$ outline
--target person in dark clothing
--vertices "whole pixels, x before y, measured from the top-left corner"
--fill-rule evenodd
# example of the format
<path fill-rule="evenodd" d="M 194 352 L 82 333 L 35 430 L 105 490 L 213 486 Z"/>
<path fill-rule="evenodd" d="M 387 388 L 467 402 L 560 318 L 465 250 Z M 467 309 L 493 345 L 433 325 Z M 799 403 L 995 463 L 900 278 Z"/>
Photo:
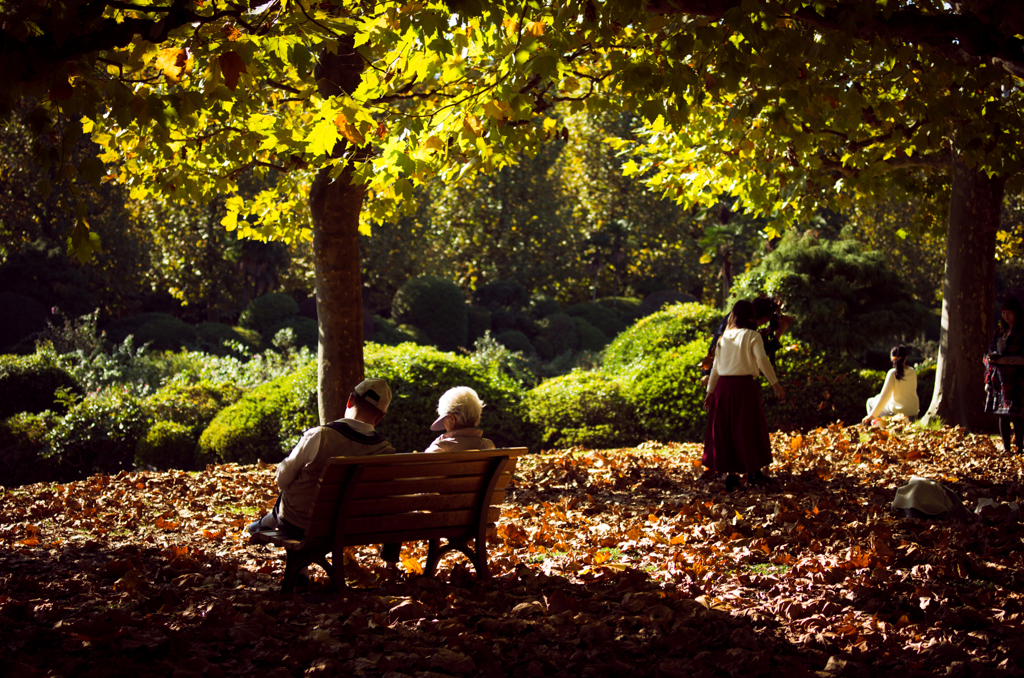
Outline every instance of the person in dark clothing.
<path fill-rule="evenodd" d="M 996 414 L 999 420 L 999 429 L 1005 452 L 1011 453 L 1011 440 L 1018 454 L 1024 452 L 1024 386 L 1024 310 L 1018 299 L 1010 297 L 1003 302 L 999 324 L 984 360 L 986 366 L 985 385 L 987 396 L 984 411 Z"/>

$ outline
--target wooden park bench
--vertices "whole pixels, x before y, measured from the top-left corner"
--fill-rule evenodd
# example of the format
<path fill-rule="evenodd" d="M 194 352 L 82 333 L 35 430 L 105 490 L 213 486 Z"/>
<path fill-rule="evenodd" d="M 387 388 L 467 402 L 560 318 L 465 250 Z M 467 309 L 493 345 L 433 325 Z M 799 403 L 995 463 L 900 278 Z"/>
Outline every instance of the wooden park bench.
<path fill-rule="evenodd" d="M 332 458 L 323 469 L 309 514 L 309 526 L 302 540 L 289 539 L 281 530 L 261 531 L 251 536 L 250 543 L 269 543 L 285 548 L 287 556 L 282 593 L 290 593 L 300 572 L 311 563 L 319 564 L 328 574 L 335 589 L 345 588 L 343 549 L 350 546 L 429 540 L 429 548 L 424 575 L 433 575 L 441 558 L 454 549 L 469 557 L 479 578 L 489 578 L 486 537 L 500 517 L 499 508 L 519 457 L 527 453 L 527 448 L 500 448 L 491 450 L 447 453 L 424 453 Z M 331 553 L 333 564 L 325 558 Z M 475 539 L 473 549 L 467 544 Z"/>

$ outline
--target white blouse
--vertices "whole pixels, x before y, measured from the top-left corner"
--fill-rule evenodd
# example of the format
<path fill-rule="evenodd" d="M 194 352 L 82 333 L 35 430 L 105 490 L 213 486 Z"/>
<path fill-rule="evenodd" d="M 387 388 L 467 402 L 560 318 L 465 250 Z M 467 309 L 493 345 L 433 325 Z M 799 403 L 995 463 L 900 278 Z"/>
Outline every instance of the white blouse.
<path fill-rule="evenodd" d="M 777 384 L 778 379 L 764 349 L 763 339 L 758 331 L 740 328 L 732 328 L 725 331 L 718 342 L 708 385 L 708 393 L 714 392 L 719 376 L 738 376 L 749 375 L 757 378 L 759 371 L 764 373 L 771 385 Z"/>

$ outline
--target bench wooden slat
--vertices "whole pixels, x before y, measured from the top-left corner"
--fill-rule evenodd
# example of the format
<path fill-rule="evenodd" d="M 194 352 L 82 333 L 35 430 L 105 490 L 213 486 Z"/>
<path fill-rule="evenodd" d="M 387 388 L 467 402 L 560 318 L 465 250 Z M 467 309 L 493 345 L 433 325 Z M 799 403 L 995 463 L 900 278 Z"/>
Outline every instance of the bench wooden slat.
<path fill-rule="evenodd" d="M 368 482 L 409 478 L 434 477 L 452 477 L 472 475 L 477 476 L 486 472 L 491 462 L 486 459 L 481 460 L 457 461 L 442 463 L 428 464 L 408 464 L 388 466 L 378 466 L 368 467 L 363 473 L 363 482 Z"/>
<path fill-rule="evenodd" d="M 352 501 L 346 514 L 349 518 L 387 513 L 417 510 L 451 510 L 476 507 L 479 500 L 478 493 L 457 493 L 453 494 L 435 494 L 404 496 L 395 496 L 385 501 L 383 508 L 380 499 L 368 499 Z M 310 521 L 331 520 L 336 512 L 336 503 L 323 501 L 314 504 L 310 513 Z M 506 490 L 498 490 L 492 496 L 491 505 L 503 504 Z"/>
<path fill-rule="evenodd" d="M 387 469 L 397 468 L 410 470 L 421 464 L 428 466 L 447 463 L 465 464 L 469 462 L 490 460 L 497 456 L 509 456 L 512 461 L 527 453 L 527 448 L 499 448 L 499 449 L 476 452 L 396 454 L 392 455 L 378 455 L 359 457 L 337 457 L 330 460 L 321 473 L 320 483 L 327 486 L 342 482 L 353 465 L 365 465 L 367 473 L 375 472 L 378 468 Z M 410 471 L 409 476 L 415 476 Z M 385 470 L 385 474 L 390 472 Z"/>
<path fill-rule="evenodd" d="M 346 519 L 345 524 L 346 542 L 350 535 L 356 535 L 368 532 L 394 532 L 402 530 L 416 530 L 440 527 L 450 527 L 461 526 L 465 528 L 476 524 L 477 512 L 475 508 L 454 511 L 408 512 Z M 330 533 L 330 521 L 319 521 L 311 524 L 308 533 L 311 538 L 319 537 Z M 500 507 L 489 507 L 486 522 L 496 522 L 500 517 Z"/>
<path fill-rule="evenodd" d="M 486 478 L 482 476 L 468 476 L 470 477 L 440 478 L 417 480 L 382 481 L 371 483 L 361 483 L 355 491 L 353 499 L 367 499 L 422 494 L 450 494 L 482 491 L 486 482 Z M 510 480 L 510 476 L 506 475 L 505 479 L 499 480 L 499 488 L 504 489 Z"/>

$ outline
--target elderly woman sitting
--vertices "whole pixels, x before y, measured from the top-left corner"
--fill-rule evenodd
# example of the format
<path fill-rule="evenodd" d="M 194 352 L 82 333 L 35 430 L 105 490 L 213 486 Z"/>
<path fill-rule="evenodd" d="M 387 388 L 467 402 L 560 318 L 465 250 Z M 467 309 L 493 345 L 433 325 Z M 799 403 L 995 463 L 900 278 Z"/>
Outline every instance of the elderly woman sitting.
<path fill-rule="evenodd" d="M 472 388 L 461 386 L 447 390 L 440 398 L 437 411 L 439 416 L 431 426 L 431 431 L 446 431 L 434 440 L 424 452 L 452 452 L 466 450 L 479 450 L 496 448 L 492 441 L 483 437 L 483 432 L 478 428 L 484 404 L 480 400 L 478 395 Z"/>

